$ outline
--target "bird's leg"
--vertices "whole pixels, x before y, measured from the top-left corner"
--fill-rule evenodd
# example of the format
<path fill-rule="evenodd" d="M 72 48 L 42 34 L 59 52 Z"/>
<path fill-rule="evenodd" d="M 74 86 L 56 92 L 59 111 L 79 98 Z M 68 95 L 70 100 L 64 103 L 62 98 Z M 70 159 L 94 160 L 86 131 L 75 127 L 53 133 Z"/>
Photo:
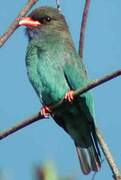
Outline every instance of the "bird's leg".
<path fill-rule="evenodd" d="M 70 101 L 68 102 L 72 102 L 74 99 L 74 92 L 75 91 L 71 90 L 69 91 L 65 94 L 65 98 L 63 99 Z"/>
<path fill-rule="evenodd" d="M 40 110 L 41 115 L 45 117 L 46 118 L 50 116 L 51 111 L 49 107 L 48 106 L 44 106 L 41 108 L 41 112 Z"/>

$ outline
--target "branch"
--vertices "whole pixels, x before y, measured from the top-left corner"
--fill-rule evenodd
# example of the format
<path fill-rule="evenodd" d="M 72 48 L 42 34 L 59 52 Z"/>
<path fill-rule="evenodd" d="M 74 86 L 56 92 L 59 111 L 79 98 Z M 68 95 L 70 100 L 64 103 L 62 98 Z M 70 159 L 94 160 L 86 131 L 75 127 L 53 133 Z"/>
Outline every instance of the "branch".
<path fill-rule="evenodd" d="M 93 81 L 86 86 L 75 91 L 74 90 L 74 95 L 75 97 L 80 95 L 100 85 L 104 83 L 117 77 L 121 75 L 121 69 L 119 70 L 118 70 L 101 78 L 99 79 L 97 79 Z M 40 121 L 38 120 L 45 118 L 39 113 L 36 114 L 32 117 L 25 120 L 24 120 L 16 125 L 15 125 L 12 127 L 0 133 L 0 140 L 1 140 L 10 135 L 21 129 L 22 129 L 27 126 L 37 121 Z M 59 106 L 63 103 L 64 99 L 63 99 L 60 101 L 55 105 L 51 107 L 52 112 L 53 111 Z"/>
<path fill-rule="evenodd" d="M 33 116 L 25 120 L 24 120 L 21 122 L 8 129 L 7 130 L 2 132 L 1 134 L 0 132 L 0 140 L 1 140 L 6 137 L 14 133 L 19 130 L 20 130 L 33 123 L 39 120 L 45 118 L 39 113 L 38 113 Z"/>
<path fill-rule="evenodd" d="M 99 142 L 102 150 L 109 165 L 113 174 L 113 178 L 116 180 L 121 180 L 121 175 L 119 170 L 118 167 L 117 167 L 115 162 L 107 145 L 105 142 L 103 137 L 102 136 L 101 131 L 100 133 L 99 129 L 96 129 L 96 131 L 98 139 Z M 90 4 L 90 0 L 86 0 L 83 14 L 81 26 L 80 38 L 79 47 L 79 54 L 82 59 L 83 57 L 84 42 L 86 26 L 87 20 Z M 101 80 L 96 80 L 91 83 L 85 87 L 80 90 L 78 90 L 77 89 L 76 94 L 83 92 L 81 91 L 86 92 L 88 90 L 89 90 L 97 86 L 114 78 L 120 75 L 121 75 L 121 69 L 117 71 L 100 79 Z"/>
<path fill-rule="evenodd" d="M 96 131 L 99 143 L 104 154 L 109 165 L 111 169 L 113 174 L 113 178 L 116 180 L 121 180 L 121 177 L 120 172 L 117 166 L 116 165 L 115 161 L 114 160 L 108 147 L 104 140 L 104 139 L 100 131 L 98 130 L 100 129 L 96 129 Z"/>
<path fill-rule="evenodd" d="M 118 70 L 110 74 L 106 75 L 99 79 L 94 80 L 90 83 L 84 87 L 79 89 L 75 91 L 74 92 L 74 97 L 78 96 L 96 87 L 102 84 L 115 78 L 121 75 L 121 69 Z M 52 111 L 53 110 L 59 106 L 60 105 L 61 105 L 64 99 L 62 99 L 62 100 L 57 103 L 57 104 L 52 107 Z"/>
<path fill-rule="evenodd" d="M 79 52 L 81 59 L 83 56 L 84 43 L 85 33 L 86 27 L 88 14 L 90 5 L 90 0 L 86 0 L 84 9 L 82 19 L 81 27 L 80 34 L 79 48 Z"/>
<path fill-rule="evenodd" d="M 8 28 L 8 29 L 0 38 L 0 46 L 1 48 L 8 39 L 14 32 L 18 27 L 18 24 L 21 18 L 26 15 L 33 6 L 38 0 L 28 0 L 28 2 L 25 6 L 20 12 L 13 22 Z"/>
<path fill-rule="evenodd" d="M 56 5 L 58 10 L 61 11 L 60 2 L 60 0 L 56 0 Z"/>

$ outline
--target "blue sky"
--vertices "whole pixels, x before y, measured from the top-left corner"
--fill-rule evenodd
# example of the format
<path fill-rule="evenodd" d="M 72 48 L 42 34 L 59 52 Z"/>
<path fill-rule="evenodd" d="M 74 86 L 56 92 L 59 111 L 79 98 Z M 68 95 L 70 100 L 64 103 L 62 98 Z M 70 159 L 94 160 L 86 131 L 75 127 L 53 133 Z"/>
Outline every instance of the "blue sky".
<path fill-rule="evenodd" d="M 45 163 L 49 160 L 52 160 L 56 167 L 59 174 L 62 175 L 73 175 L 76 180 L 91 180 L 92 174 L 88 176 L 83 176 L 80 170 L 77 157 L 73 143 L 70 137 L 59 127 L 51 120 L 47 120 L 45 121 L 41 121 L 28 127 L 5 139 L 0 142 L 0 168 L 5 176 L 4 180 L 19 180 L 23 179 L 28 180 L 32 180 L 34 169 L 35 166 L 41 163 Z M 31 86 L 26 75 L 25 58 L 25 51 L 27 44 L 27 40 L 24 34 L 24 28 L 22 27 L 18 29 L 1 49 L 0 54 L 1 59 L 0 62 L 0 129 L 1 131 L 26 118 L 38 112 L 40 108 L 39 100 Z M 84 61 L 88 70 L 90 78 L 93 79 L 100 77 L 121 67 L 121 25 L 120 21 L 121 13 L 121 0 L 104 0 L 98 1 L 92 0 L 89 14 L 84 51 Z M 121 95 L 120 97 L 121 87 L 120 85 L 121 81 L 120 77 L 93 90 L 97 123 L 103 134 L 120 169 L 121 167 L 121 154 L 120 135 L 121 123 L 120 119 Z M 67 0 L 61 2 L 62 10 L 68 22 L 76 47 L 78 47 L 80 24 L 84 0 L 79 0 L 73 1 Z M 14 0 L 10 1 L 2 1 L 0 8 L 0 35 L 4 32 L 20 10 L 24 5 L 26 1 L 24 0 L 19 1 Z M 111 173 L 105 159 L 100 172 L 96 176 L 96 180 L 111 179 Z M 34 8 L 39 6 L 46 5 L 55 6 L 55 0 L 40 0 Z"/>

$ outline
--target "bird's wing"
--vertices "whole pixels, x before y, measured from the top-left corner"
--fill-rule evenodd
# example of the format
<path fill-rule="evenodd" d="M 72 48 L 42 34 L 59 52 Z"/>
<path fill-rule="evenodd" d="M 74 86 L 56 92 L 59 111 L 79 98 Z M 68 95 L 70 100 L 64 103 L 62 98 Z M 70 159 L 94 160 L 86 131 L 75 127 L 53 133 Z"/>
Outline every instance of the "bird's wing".
<path fill-rule="evenodd" d="M 77 89 L 86 85 L 90 81 L 87 79 L 87 75 L 85 69 L 85 68 L 79 56 L 74 54 L 70 56 L 70 59 L 67 59 L 65 64 L 64 67 L 64 71 L 66 78 L 72 89 Z M 95 120 L 94 103 L 93 98 L 91 93 L 89 92 L 88 92 L 81 95 L 80 96 L 77 100 L 78 101 L 77 103 L 80 108 L 80 110 L 83 115 L 84 119 L 87 120 L 88 124 L 90 128 L 90 131 L 91 133 L 95 144 L 98 152 L 99 152 L 99 150 L 97 142 L 97 138 L 95 129 L 95 125 L 94 120 Z"/>
<path fill-rule="evenodd" d="M 88 80 L 85 68 L 83 63 L 82 62 L 82 61 L 78 55 L 79 54 L 73 53 L 69 53 L 69 55 L 67 59 L 65 59 L 64 70 L 65 78 L 66 78 L 69 85 L 72 90 L 75 90 L 80 88 L 83 87 L 88 84 L 89 80 Z M 89 107 L 90 112 L 94 115 L 94 111 L 93 104 L 94 104 L 92 96 L 90 92 L 89 92 L 82 94 L 80 97 L 86 98 L 85 99 L 87 107 L 87 108 L 84 108 L 85 112 Z M 87 112 L 84 113 L 88 114 L 87 113 Z"/>
<path fill-rule="evenodd" d="M 26 60 L 27 74 L 30 81 L 37 94 L 39 97 L 41 104 L 43 104 L 42 95 L 41 96 L 42 86 L 43 88 L 40 76 L 38 75 L 37 68 L 39 60 L 38 56 L 37 52 L 38 54 L 38 50 L 35 46 L 34 48 L 31 46 L 29 47 L 28 48 L 26 56 Z"/>
<path fill-rule="evenodd" d="M 86 71 L 84 66 L 81 60 L 77 54 L 75 53 L 69 53 L 69 55 L 65 57 L 64 70 L 65 75 L 70 85 L 74 90 L 81 87 L 82 85 L 82 87 L 86 84 L 88 80 L 87 79 Z"/>

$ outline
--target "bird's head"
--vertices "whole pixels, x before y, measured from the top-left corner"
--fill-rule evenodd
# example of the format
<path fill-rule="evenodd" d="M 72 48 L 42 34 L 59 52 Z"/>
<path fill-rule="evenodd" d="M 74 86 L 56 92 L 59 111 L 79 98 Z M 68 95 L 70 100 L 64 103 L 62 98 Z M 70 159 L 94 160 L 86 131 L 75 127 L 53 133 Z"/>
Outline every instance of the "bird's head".
<path fill-rule="evenodd" d="M 68 28 L 66 23 L 65 20 L 64 16 L 55 8 L 49 7 L 40 7 L 31 12 L 28 16 L 22 18 L 19 23 L 20 26 L 26 26 L 27 28 L 27 32 L 26 30 L 28 37 L 29 35 L 29 39 L 32 39 L 41 35 L 50 35 L 50 36 L 55 34 L 56 33 L 67 31 Z"/>

